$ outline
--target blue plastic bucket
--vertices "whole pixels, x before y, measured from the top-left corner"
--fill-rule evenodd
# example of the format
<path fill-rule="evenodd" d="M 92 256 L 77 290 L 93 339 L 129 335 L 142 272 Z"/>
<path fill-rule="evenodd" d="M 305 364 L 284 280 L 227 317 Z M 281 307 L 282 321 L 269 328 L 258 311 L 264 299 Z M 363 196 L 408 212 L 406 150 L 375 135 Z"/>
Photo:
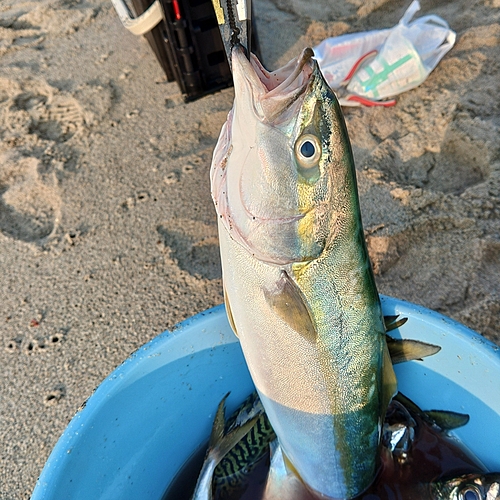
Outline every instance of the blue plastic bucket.
<path fill-rule="evenodd" d="M 171 332 L 165 332 L 135 352 L 104 381 L 72 420 L 54 448 L 35 487 L 32 500 L 69 499 L 75 500 L 106 499 L 137 500 L 160 499 L 176 475 L 197 448 L 208 439 L 217 405 L 227 392 L 232 391 L 227 403 L 228 411 L 233 411 L 252 390 L 253 386 L 237 339 L 230 328 L 222 305 L 186 320 Z M 422 361 L 409 362 L 395 366 L 400 391 L 412 399 L 423 409 L 446 409 L 471 414 L 470 423 L 454 432 L 490 470 L 500 471 L 500 348 L 455 321 L 424 308 L 392 298 L 382 297 L 384 315 L 398 314 L 410 318 L 406 324 L 391 334 L 396 337 L 419 339 L 443 347 L 439 353 Z"/>

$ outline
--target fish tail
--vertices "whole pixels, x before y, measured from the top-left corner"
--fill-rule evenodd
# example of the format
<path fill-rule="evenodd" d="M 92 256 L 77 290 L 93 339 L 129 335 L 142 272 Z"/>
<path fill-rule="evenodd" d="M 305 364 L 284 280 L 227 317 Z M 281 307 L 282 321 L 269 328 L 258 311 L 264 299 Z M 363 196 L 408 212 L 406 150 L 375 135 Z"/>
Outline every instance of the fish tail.
<path fill-rule="evenodd" d="M 244 438 L 256 423 L 260 415 L 256 415 L 252 418 L 248 417 L 230 430 L 227 434 L 224 434 L 225 418 L 225 401 L 229 395 L 229 392 L 219 404 L 213 426 L 209 444 L 209 449 L 208 453 L 218 464 L 240 440 Z"/>
<path fill-rule="evenodd" d="M 193 500 L 212 500 L 212 488 L 213 474 L 215 469 L 220 462 L 239 441 L 244 438 L 256 423 L 259 417 L 259 414 L 241 423 L 226 434 L 224 434 L 225 420 L 225 402 L 230 393 L 227 393 L 221 401 L 218 406 L 209 442 L 209 446 L 206 458 L 196 484 Z"/>

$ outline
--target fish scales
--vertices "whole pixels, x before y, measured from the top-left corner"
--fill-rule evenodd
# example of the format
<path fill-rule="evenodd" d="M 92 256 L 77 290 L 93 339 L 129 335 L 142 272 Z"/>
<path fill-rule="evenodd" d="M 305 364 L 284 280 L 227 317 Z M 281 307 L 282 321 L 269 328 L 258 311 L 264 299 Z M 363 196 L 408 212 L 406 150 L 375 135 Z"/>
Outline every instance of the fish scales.
<path fill-rule="evenodd" d="M 379 300 L 364 241 L 352 153 L 340 107 L 321 74 L 310 50 L 281 70 L 269 74 L 254 57 L 250 63 L 236 47 L 233 51 L 233 74 L 235 86 L 235 103 L 221 134 L 212 165 L 212 195 L 217 209 L 224 285 L 228 314 L 239 338 L 252 377 L 284 453 L 304 482 L 315 491 L 333 498 L 352 498 L 365 489 L 375 477 L 381 425 L 387 405 L 395 389 L 395 379 L 385 340 L 385 329 Z"/>
<path fill-rule="evenodd" d="M 275 438 L 274 432 L 268 422 L 267 417 L 261 416 L 256 422 L 255 426 L 231 451 L 221 462 L 216 469 L 214 473 L 214 477 L 216 481 L 223 478 L 235 475 L 244 469 L 248 469 L 249 465 L 255 462 L 264 455 L 270 442 Z"/>
<path fill-rule="evenodd" d="M 256 393 L 249 397 L 227 421 L 226 426 L 227 433 L 238 423 L 238 419 L 244 418 L 255 413 L 259 415 L 250 431 L 235 445 L 221 461 L 215 469 L 213 482 L 215 491 L 219 491 L 219 496 L 232 498 L 234 492 L 244 487 L 253 471 L 260 461 L 268 452 L 269 443 L 276 437 Z"/>

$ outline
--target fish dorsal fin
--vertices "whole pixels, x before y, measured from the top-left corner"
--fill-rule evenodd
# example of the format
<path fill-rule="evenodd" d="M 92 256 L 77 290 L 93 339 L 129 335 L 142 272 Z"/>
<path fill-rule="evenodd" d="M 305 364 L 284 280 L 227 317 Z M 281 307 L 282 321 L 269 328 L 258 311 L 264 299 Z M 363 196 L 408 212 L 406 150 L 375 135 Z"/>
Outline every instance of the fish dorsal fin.
<path fill-rule="evenodd" d="M 225 287 L 223 287 L 224 300 L 225 304 L 226 312 L 228 320 L 229 323 L 235 335 L 238 337 L 238 335 L 237 330 L 235 325 L 231 307 L 230 305 L 228 296 Z"/>
<path fill-rule="evenodd" d="M 438 426 L 443 431 L 449 431 L 466 425 L 470 419 L 469 415 L 457 412 L 445 410 L 422 410 L 417 404 L 401 393 L 398 393 L 394 398 L 406 408 L 422 417 L 428 424 Z"/>
<path fill-rule="evenodd" d="M 311 342 L 315 342 L 317 337 L 316 329 L 305 297 L 300 289 L 290 277 L 283 269 L 275 287 L 271 290 L 265 289 L 264 294 L 266 300 L 278 317 L 290 326 L 294 330 Z"/>
<path fill-rule="evenodd" d="M 393 366 L 387 345 L 384 344 L 383 362 L 382 369 L 382 377 L 383 383 L 382 388 L 381 411 L 381 415 L 385 415 L 388 407 L 392 399 L 397 393 L 397 379 L 394 371 Z"/>
<path fill-rule="evenodd" d="M 414 360 L 421 360 L 425 357 L 430 356 L 440 351 L 441 347 L 420 341 L 408 339 L 395 339 L 387 335 L 386 336 L 387 344 L 393 364 Z"/>
<path fill-rule="evenodd" d="M 469 422 L 470 418 L 469 414 L 464 414 L 456 412 L 444 410 L 428 410 L 423 413 L 435 423 L 441 430 L 445 431 L 449 431 L 461 427 L 465 425 Z"/>
<path fill-rule="evenodd" d="M 405 317 L 398 319 L 400 315 L 395 315 L 391 316 L 384 316 L 384 321 L 386 329 L 386 332 L 396 329 L 405 324 L 408 320 L 409 319 Z"/>

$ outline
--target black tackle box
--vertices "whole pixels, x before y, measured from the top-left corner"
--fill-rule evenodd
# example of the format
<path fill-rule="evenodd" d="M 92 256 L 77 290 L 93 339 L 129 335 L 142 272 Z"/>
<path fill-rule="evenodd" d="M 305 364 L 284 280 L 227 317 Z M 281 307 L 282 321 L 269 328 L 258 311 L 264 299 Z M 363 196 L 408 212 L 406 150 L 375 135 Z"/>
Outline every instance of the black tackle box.
<path fill-rule="evenodd" d="M 155 54 L 167 77 L 168 81 L 176 80 L 186 101 L 193 100 L 215 91 L 232 85 L 232 78 L 230 68 L 226 56 L 214 9 L 211 0 L 160 0 L 165 19 L 149 32 L 145 36 Z M 153 0 L 131 0 L 137 17 L 146 11 L 151 4 Z M 254 52 L 258 49 L 255 30 L 252 31 L 252 48 Z"/>

